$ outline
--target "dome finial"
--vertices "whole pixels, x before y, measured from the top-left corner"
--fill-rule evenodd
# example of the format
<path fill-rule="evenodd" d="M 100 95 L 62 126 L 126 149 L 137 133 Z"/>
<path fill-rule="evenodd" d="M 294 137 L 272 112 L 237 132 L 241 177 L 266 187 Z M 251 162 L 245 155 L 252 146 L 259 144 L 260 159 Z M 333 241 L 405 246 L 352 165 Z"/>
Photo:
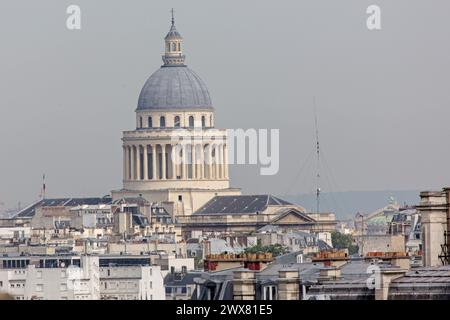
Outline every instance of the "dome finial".
<path fill-rule="evenodd" d="M 180 65 L 184 65 L 184 61 L 185 57 L 182 52 L 182 41 L 183 39 L 176 29 L 175 24 L 174 14 L 174 10 L 172 7 L 171 12 L 171 20 L 172 24 L 168 33 L 165 38 L 165 53 L 163 56 L 164 65 L 167 66 Z"/>

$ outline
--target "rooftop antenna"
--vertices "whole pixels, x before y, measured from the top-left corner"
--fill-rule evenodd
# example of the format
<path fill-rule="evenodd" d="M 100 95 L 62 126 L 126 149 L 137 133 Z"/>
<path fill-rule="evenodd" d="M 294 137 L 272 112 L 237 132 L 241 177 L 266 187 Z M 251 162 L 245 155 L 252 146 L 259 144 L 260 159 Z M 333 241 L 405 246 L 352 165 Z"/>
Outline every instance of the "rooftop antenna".
<path fill-rule="evenodd" d="M 42 179 L 42 190 L 41 195 L 42 199 L 45 199 L 46 187 L 45 178 L 45 174 L 44 172 Z"/>
<path fill-rule="evenodd" d="M 314 113 L 315 123 L 316 143 L 317 166 L 316 183 L 316 213 L 318 214 L 320 210 L 320 191 L 321 193 L 320 184 L 320 152 L 319 135 L 318 124 L 317 115 L 316 104 L 315 95 L 313 98 Z"/>
<path fill-rule="evenodd" d="M 174 10 L 172 7 L 171 11 L 171 15 L 172 17 L 171 22 L 173 26 L 175 21 L 174 18 Z"/>

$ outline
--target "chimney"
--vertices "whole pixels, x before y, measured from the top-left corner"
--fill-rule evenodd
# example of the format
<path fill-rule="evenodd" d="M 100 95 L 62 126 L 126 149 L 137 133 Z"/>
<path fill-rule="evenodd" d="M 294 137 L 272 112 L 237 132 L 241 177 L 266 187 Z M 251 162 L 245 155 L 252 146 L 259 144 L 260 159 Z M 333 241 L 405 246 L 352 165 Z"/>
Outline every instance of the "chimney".
<path fill-rule="evenodd" d="M 423 250 L 423 266 L 439 266 L 443 264 L 439 257 L 442 249 L 441 247 L 448 238 L 449 234 L 445 232 L 448 228 L 449 220 L 448 221 L 449 211 L 449 193 L 450 189 L 447 188 L 442 191 L 435 192 L 431 191 L 425 191 L 420 193 L 421 200 L 419 205 L 415 206 L 421 215 Z"/>
<path fill-rule="evenodd" d="M 337 280 L 341 278 L 341 268 L 339 267 L 332 266 L 328 267 L 325 267 L 321 268 L 319 272 L 319 276 L 318 280 L 320 281 L 324 281 Z"/>
<path fill-rule="evenodd" d="M 332 267 L 339 268 L 348 262 L 349 259 L 348 254 L 345 250 L 341 250 L 337 251 L 323 251 L 318 253 L 312 258 L 312 262 L 322 262 L 325 268 L 326 267 Z"/>
<path fill-rule="evenodd" d="M 248 270 L 233 271 L 233 300 L 255 300 L 256 293 L 255 286 L 256 285 L 255 280 L 255 272 Z"/>
<path fill-rule="evenodd" d="M 390 263 L 393 267 L 397 267 L 403 270 L 409 270 L 411 265 L 411 258 L 408 254 L 407 252 L 368 252 L 366 256 L 365 255 L 365 260 L 378 260 Z"/>
<path fill-rule="evenodd" d="M 408 256 L 404 256 L 406 257 L 395 257 L 391 259 L 391 264 L 394 266 L 398 267 L 403 270 L 410 270 L 411 262 L 411 258 Z"/>
<path fill-rule="evenodd" d="M 375 300 L 388 300 L 389 291 L 389 287 L 392 281 L 405 275 L 406 271 L 407 270 L 391 269 L 381 269 L 380 271 L 378 282 L 376 279 L 375 285 L 376 283 L 375 292 Z"/>
<path fill-rule="evenodd" d="M 291 269 L 283 269 L 279 271 L 278 284 L 278 300 L 299 300 L 300 282 L 299 275 L 299 271 Z"/>

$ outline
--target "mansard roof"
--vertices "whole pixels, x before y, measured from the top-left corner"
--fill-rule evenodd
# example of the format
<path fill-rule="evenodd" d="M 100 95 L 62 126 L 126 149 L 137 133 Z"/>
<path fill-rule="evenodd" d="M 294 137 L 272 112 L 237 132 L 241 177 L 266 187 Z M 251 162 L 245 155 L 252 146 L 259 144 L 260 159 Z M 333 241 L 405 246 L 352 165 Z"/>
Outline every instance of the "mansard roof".
<path fill-rule="evenodd" d="M 217 196 L 212 199 L 194 213 L 195 215 L 226 214 L 256 214 L 264 211 L 269 206 L 289 206 L 294 204 L 278 198 L 272 195 L 264 194 L 266 195 L 239 195 L 221 196 Z"/>

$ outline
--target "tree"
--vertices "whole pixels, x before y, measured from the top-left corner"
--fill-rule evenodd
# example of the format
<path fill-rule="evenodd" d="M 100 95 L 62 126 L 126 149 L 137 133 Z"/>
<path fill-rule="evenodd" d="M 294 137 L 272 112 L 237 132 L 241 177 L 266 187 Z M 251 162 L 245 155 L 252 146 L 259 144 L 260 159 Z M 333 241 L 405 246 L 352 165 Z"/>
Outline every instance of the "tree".
<path fill-rule="evenodd" d="M 335 231 L 331 233 L 331 237 L 333 248 L 338 249 L 348 249 L 349 253 L 349 255 L 352 255 L 358 253 L 358 246 L 354 245 L 353 243 L 353 239 L 352 235 L 348 234 L 343 234 L 339 232 Z"/>
<path fill-rule="evenodd" d="M 261 253 L 271 253 L 275 257 L 284 254 L 288 252 L 288 248 L 280 244 L 269 245 L 267 246 L 263 246 L 260 244 L 254 245 L 256 246 L 246 248 L 244 251 L 246 253 L 256 254 Z"/>

